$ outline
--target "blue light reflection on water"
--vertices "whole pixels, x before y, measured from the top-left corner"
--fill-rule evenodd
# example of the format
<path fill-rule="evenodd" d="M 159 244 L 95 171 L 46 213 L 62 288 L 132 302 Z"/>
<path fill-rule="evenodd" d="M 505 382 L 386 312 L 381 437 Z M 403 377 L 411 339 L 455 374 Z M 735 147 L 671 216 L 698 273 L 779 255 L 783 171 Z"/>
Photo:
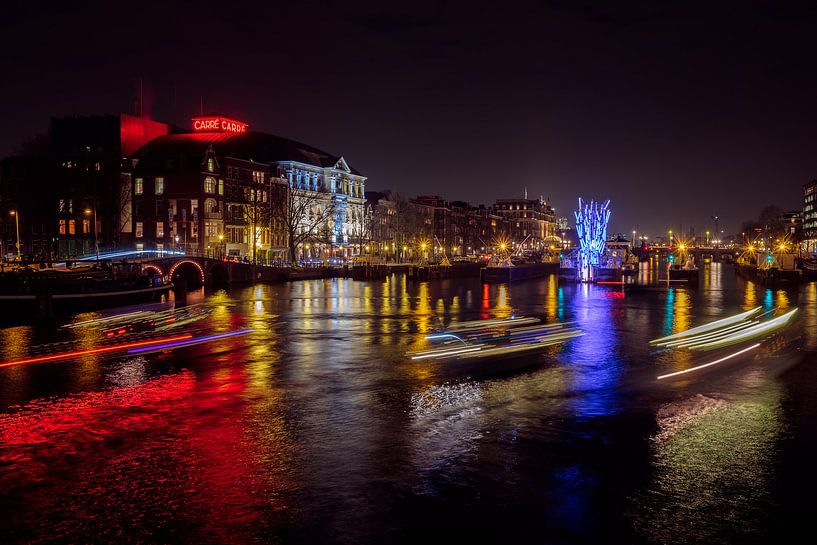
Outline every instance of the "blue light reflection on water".
<path fill-rule="evenodd" d="M 579 328 L 586 333 L 567 345 L 562 357 L 568 364 L 572 374 L 572 390 L 580 394 L 573 400 L 573 408 L 578 418 L 584 419 L 614 414 L 619 408 L 617 402 L 618 395 L 615 386 L 621 372 L 622 362 L 617 350 L 618 343 L 615 320 L 621 313 L 620 307 L 625 299 L 616 297 L 620 292 L 592 285 L 584 284 L 576 287 L 572 309 L 573 317 Z"/>

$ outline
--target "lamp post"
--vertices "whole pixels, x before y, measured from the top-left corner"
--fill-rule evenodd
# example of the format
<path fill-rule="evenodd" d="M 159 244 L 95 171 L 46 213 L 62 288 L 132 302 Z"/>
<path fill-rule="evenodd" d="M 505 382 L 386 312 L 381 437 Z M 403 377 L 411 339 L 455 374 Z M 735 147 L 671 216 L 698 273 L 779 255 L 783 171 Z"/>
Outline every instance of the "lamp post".
<path fill-rule="evenodd" d="M 93 211 L 90 209 L 85 209 L 84 213 L 89 216 L 93 215 L 93 225 L 95 248 L 96 260 L 99 261 L 99 247 L 98 243 L 97 222 L 96 206 L 94 205 Z"/>
<path fill-rule="evenodd" d="M 9 214 L 15 217 L 16 229 L 16 238 L 17 258 L 18 262 L 21 261 L 21 246 L 20 242 L 19 221 L 19 213 L 15 210 L 11 210 Z"/>
<path fill-rule="evenodd" d="M 226 253 L 222 248 L 222 244 L 224 240 L 224 236 L 223 233 L 219 233 L 218 237 L 219 241 L 219 248 L 220 256 L 218 257 L 223 257 L 223 254 Z"/>

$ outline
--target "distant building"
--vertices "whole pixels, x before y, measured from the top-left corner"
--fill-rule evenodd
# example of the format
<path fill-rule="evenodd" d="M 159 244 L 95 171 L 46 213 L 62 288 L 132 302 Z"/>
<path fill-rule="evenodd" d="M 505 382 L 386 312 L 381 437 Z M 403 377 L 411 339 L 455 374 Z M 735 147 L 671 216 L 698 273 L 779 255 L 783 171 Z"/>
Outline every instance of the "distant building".
<path fill-rule="evenodd" d="M 102 248 L 122 247 L 132 244 L 130 192 L 132 165 L 131 157 L 145 142 L 172 131 L 171 125 L 128 115 L 52 117 L 48 137 L 33 142 L 24 153 L 0 161 L 0 226 L 4 252 L 8 254 L 16 238 L 14 218 L 9 215 L 9 210 L 19 210 L 20 234 L 23 253 L 46 260 L 58 256 L 67 257 L 93 253 L 96 235 Z"/>
<path fill-rule="evenodd" d="M 785 212 L 780 216 L 779 220 L 785 231 L 785 235 L 790 242 L 798 242 L 802 239 L 803 216 L 803 212 L 799 210 L 795 210 L 791 211 Z"/>
<path fill-rule="evenodd" d="M 521 245 L 522 249 L 540 251 L 546 249 L 551 245 L 560 242 L 560 238 L 557 234 L 557 224 L 554 210 L 544 199 L 498 199 L 494 207 L 495 212 L 504 218 L 508 223 L 509 236 L 515 245 Z"/>
<path fill-rule="evenodd" d="M 804 186 L 804 204 L 802 214 L 802 233 L 803 245 L 807 251 L 814 251 L 817 246 L 817 180 L 814 180 Z"/>

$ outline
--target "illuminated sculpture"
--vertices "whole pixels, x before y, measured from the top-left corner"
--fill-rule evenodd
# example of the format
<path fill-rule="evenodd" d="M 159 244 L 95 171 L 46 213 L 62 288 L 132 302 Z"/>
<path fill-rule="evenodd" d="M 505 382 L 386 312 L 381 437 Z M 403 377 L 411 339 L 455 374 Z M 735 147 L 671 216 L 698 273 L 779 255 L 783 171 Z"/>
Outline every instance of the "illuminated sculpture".
<path fill-rule="evenodd" d="M 599 265 L 606 248 L 606 231 L 611 212 L 609 208 L 609 200 L 603 203 L 591 200 L 589 204 L 579 198 L 579 208 L 575 213 L 576 229 L 580 245 L 578 253 L 578 275 L 580 281 L 587 282 L 593 280 L 593 267 Z"/>

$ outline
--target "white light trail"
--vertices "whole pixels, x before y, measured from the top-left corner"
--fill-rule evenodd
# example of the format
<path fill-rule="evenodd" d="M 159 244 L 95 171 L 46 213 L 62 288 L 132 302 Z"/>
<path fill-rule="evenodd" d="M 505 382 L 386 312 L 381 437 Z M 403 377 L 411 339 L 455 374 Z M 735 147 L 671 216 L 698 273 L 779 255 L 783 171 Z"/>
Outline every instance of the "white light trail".
<path fill-rule="evenodd" d="M 706 332 L 715 329 L 733 324 L 744 320 L 750 317 L 760 311 L 762 307 L 757 307 L 746 312 L 722 319 L 718 320 L 671 335 L 650 341 L 651 344 L 662 344 L 668 341 Z"/>
<path fill-rule="evenodd" d="M 657 380 L 660 380 L 684 374 L 692 372 L 721 363 L 756 348 L 760 346 L 760 342 L 750 346 L 739 351 L 714 361 L 705 364 L 679 371 L 663 375 L 657 377 Z"/>

